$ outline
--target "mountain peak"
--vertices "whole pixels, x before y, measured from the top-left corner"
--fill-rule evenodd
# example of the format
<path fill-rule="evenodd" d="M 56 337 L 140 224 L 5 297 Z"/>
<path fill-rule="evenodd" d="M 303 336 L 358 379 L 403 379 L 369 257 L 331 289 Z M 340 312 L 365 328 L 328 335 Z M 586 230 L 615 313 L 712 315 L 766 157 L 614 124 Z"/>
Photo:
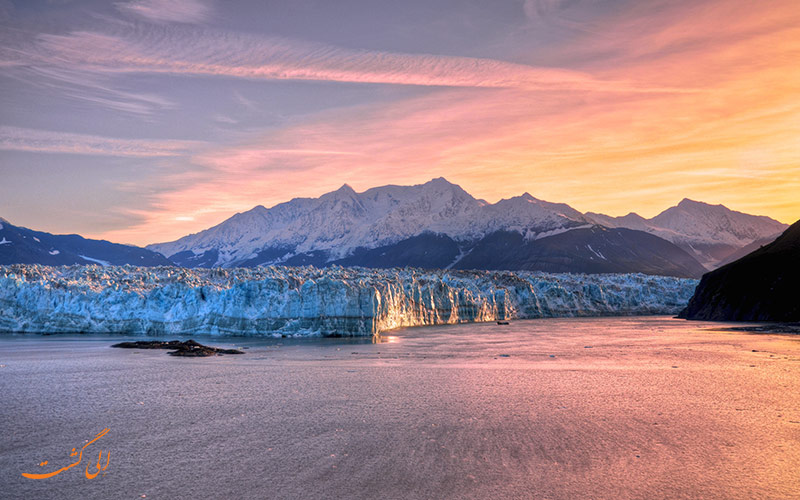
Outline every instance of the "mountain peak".
<path fill-rule="evenodd" d="M 443 177 L 438 177 L 433 179 L 423 184 L 426 186 L 449 187 L 456 187 L 460 188 L 460 186 L 450 182 Z"/>
<path fill-rule="evenodd" d="M 474 197 L 458 185 L 448 181 L 443 177 L 437 177 L 421 185 L 423 191 L 433 196 L 448 199 L 458 200 L 469 203 L 474 203 L 475 201 Z"/>
<path fill-rule="evenodd" d="M 691 208 L 713 207 L 718 208 L 723 208 L 727 209 L 728 208 L 721 204 L 714 205 L 707 203 L 699 201 L 692 200 L 688 198 L 684 198 L 679 202 L 677 206 L 684 209 Z"/>
<path fill-rule="evenodd" d="M 427 182 L 432 183 L 441 183 L 452 184 L 451 182 L 447 181 L 447 179 L 442 176 L 435 178 L 433 178 L 429 181 Z"/>
<path fill-rule="evenodd" d="M 522 202 L 533 203 L 542 202 L 534 197 L 527 192 L 526 192 L 521 195 L 501 199 L 498 203 L 508 204 L 511 203 L 515 203 L 519 204 Z"/>
<path fill-rule="evenodd" d="M 634 212 L 629 212 L 629 213 L 623 216 L 618 218 L 619 219 L 625 221 L 623 220 L 636 221 L 646 221 L 646 219 L 640 215 Z"/>
<path fill-rule="evenodd" d="M 325 194 L 320 197 L 319 200 L 337 200 L 354 199 L 358 198 L 358 195 L 354 189 L 349 185 L 345 183 L 341 187 L 334 191 Z"/>

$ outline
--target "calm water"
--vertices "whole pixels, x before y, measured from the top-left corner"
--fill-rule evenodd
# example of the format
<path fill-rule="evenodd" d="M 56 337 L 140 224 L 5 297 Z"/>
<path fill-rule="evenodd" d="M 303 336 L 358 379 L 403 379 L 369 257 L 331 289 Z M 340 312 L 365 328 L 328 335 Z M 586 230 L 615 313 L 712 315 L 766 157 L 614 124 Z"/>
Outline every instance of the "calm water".
<path fill-rule="evenodd" d="M 550 319 L 514 322 L 509 326 L 482 324 L 398 330 L 378 343 L 337 339 L 296 340 L 196 339 L 221 346 L 248 346 L 247 355 L 199 359 L 174 358 L 161 351 L 109 349 L 124 337 L 0 336 L 0 496 L 6 498 L 388 498 L 797 498 L 800 494 L 800 337 L 714 331 L 723 325 L 659 318 Z M 50 472 L 74 462 L 69 451 L 82 446 L 106 427 L 110 432 L 88 447 L 80 464 L 49 479 L 27 479 L 20 474 Z M 106 473 L 89 480 L 100 451 L 112 453 Z"/>

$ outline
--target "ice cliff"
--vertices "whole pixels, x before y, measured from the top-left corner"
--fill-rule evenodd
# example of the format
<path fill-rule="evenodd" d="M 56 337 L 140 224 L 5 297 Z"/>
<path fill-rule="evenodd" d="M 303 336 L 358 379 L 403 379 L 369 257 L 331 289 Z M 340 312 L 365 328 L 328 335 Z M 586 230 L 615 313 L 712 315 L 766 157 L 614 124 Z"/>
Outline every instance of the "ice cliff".
<path fill-rule="evenodd" d="M 582 316 L 675 314 L 685 306 L 697 285 L 696 280 L 635 274 L 589 275 L 486 271 L 431 271 L 415 269 L 308 268 L 274 267 L 218 269 L 189 269 L 173 267 L 135 267 L 0 265 L 0 332 L 108 332 L 149 335 L 172 334 L 257 335 L 370 335 L 399 327 L 530 318 Z"/>

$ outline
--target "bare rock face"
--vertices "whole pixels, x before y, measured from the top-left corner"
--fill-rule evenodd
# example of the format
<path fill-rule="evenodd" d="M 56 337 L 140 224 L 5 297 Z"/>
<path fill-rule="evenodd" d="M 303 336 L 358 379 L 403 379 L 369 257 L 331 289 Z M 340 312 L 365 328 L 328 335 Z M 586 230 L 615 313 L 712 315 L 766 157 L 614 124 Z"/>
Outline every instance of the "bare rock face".
<path fill-rule="evenodd" d="M 738 260 L 704 275 L 693 296 L 679 317 L 699 320 L 795 322 L 800 320 L 800 227 L 800 220 L 788 228 L 778 239 Z"/>

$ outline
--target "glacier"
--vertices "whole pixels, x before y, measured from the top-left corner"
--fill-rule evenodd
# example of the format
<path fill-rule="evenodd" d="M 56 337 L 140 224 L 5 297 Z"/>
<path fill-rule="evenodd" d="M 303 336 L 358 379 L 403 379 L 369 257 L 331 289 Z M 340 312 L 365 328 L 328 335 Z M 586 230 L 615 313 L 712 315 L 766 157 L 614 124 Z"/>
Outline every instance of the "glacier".
<path fill-rule="evenodd" d="M 279 267 L 190 269 L 175 267 L 149 267 L 81 265 L 54 267 L 35 265 L 0 265 L 0 332 L 61 333 L 118 333 L 137 335 L 198 334 L 264 336 L 368 336 L 402 327 L 531 318 L 590 316 L 675 314 L 689 302 L 698 280 L 635 274 L 582 275 L 529 272 L 343 268 Z"/>

